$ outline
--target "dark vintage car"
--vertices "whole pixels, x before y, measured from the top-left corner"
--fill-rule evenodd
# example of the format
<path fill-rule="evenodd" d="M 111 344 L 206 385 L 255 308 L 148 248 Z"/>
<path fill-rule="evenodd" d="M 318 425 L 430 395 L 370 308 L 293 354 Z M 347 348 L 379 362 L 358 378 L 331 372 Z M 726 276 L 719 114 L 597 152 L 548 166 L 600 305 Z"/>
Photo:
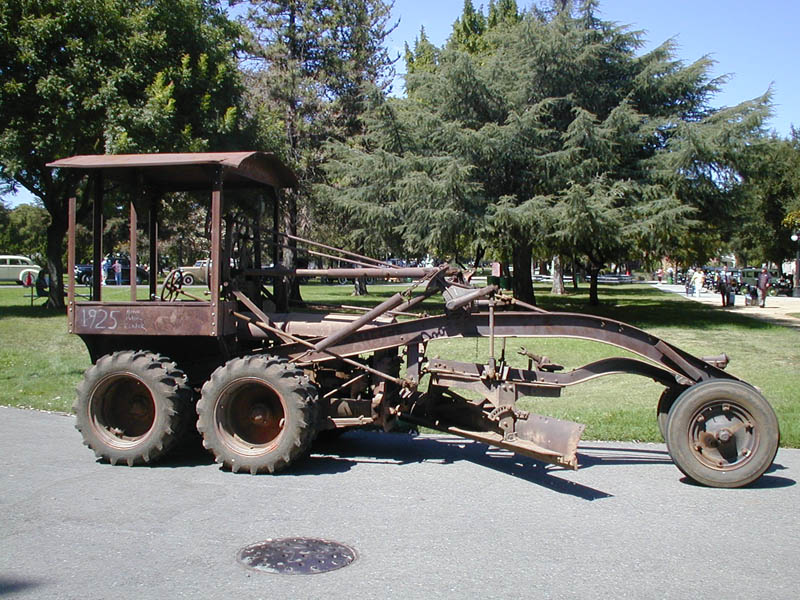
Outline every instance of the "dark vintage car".
<path fill-rule="evenodd" d="M 78 264 L 75 268 L 76 282 L 86 285 L 91 285 L 93 278 L 93 266 L 90 264 Z M 122 266 L 122 285 L 130 285 L 130 261 L 126 258 L 120 258 L 119 260 Z M 136 271 L 136 280 L 137 284 L 146 283 L 149 281 L 149 272 L 137 264 Z M 113 269 L 108 268 L 105 274 L 105 284 L 114 286 L 116 282 Z"/>
<path fill-rule="evenodd" d="M 770 277 L 770 286 L 768 290 L 769 295 L 774 296 L 780 294 L 790 296 L 792 295 L 792 283 L 790 279 L 783 277 L 778 269 L 769 269 Z M 757 267 L 746 267 L 741 270 L 739 293 L 744 295 L 750 294 L 757 284 L 757 280 L 760 273 L 761 269 Z"/>

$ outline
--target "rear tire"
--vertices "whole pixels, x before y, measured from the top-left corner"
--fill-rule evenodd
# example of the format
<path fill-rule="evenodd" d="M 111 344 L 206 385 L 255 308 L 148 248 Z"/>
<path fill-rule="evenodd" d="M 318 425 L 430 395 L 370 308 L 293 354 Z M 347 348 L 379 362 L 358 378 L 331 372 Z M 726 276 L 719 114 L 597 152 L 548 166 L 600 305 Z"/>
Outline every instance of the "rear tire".
<path fill-rule="evenodd" d="M 780 438 L 777 418 L 771 406 L 757 390 L 742 382 L 734 380 L 708 380 L 690 387 L 677 398 L 669 414 L 667 433 L 667 448 L 676 466 L 688 477 L 705 486 L 731 488 L 744 486 L 759 478 L 771 465 L 777 452 Z"/>
<path fill-rule="evenodd" d="M 183 285 L 188 286 L 189 286 L 194 284 L 194 276 L 188 273 L 183 274 Z"/>
<path fill-rule="evenodd" d="M 100 358 L 97 363 L 88 369 L 77 389 L 77 398 L 73 406 L 76 417 L 76 428 L 81 432 L 85 444 L 93 450 L 97 457 L 114 464 L 124 463 L 130 466 L 152 462 L 168 453 L 183 436 L 191 421 L 187 418 L 191 413 L 191 391 L 185 374 L 168 358 L 147 351 L 120 351 Z"/>
<path fill-rule="evenodd" d="M 256 355 L 231 360 L 217 369 L 203 387 L 197 410 L 199 417 L 197 426 L 203 437 L 205 447 L 215 455 L 217 462 L 234 472 L 242 470 L 253 474 L 278 471 L 304 457 L 308 452 L 317 430 L 317 391 L 302 371 L 292 366 L 284 359 L 262 355 Z"/>

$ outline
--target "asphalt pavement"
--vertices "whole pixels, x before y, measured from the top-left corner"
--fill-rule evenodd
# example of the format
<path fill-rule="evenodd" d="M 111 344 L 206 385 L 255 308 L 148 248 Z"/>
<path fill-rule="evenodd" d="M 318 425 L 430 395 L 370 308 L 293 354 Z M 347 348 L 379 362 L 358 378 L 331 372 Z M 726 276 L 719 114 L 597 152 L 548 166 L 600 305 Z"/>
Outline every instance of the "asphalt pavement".
<path fill-rule="evenodd" d="M 90 599 L 255 598 L 677 598 L 796 598 L 800 549 L 800 487 L 800 450 L 780 449 L 773 469 L 747 489 L 708 489 L 688 483 L 670 460 L 663 444 L 585 442 L 579 446 L 581 467 L 577 472 L 549 466 L 477 443 L 443 435 L 413 436 L 352 431 L 284 475 L 260 476 L 224 472 L 202 451 L 187 452 L 157 466 L 130 468 L 99 463 L 82 443 L 71 416 L 0 407 L 0 507 L 0 595 L 4 598 Z M 308 575 L 271 574 L 249 569 L 236 561 L 237 550 L 259 541 L 304 536 L 343 543 L 355 549 L 358 558 L 349 566 L 328 573 Z"/>

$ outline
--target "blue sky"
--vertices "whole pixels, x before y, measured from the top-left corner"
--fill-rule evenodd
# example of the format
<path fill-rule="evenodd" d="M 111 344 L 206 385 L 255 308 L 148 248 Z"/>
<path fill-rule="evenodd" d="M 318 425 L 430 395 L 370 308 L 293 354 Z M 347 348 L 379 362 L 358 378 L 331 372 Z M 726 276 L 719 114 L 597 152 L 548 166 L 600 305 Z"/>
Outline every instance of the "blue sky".
<path fill-rule="evenodd" d="M 795 65 L 800 55 L 800 37 L 797 26 L 800 21 L 800 0 L 763 0 L 757 3 L 750 0 L 600 0 L 601 17 L 645 32 L 646 45 L 643 52 L 671 38 L 676 38 L 679 58 L 689 63 L 707 54 L 717 62 L 712 75 L 729 75 L 730 79 L 715 99 L 715 106 L 732 106 L 761 95 L 772 85 L 774 114 L 768 124 L 781 136 L 788 136 L 792 124 L 800 126 L 800 82 Z M 453 23 L 461 13 L 464 0 L 395 0 L 393 14 L 399 24 L 387 42 L 393 56 L 402 55 L 405 41 L 412 45 L 422 25 L 433 44 L 442 45 L 450 34 Z M 32 199 L 27 193 L 3 198 L 12 206 Z M 397 64 L 398 73 L 402 73 L 405 67 L 402 58 Z M 488 1 L 473 0 L 474 6 L 488 5 Z M 521 8 L 531 4 L 525 0 L 516 0 Z M 402 92 L 402 80 L 398 80 L 396 92 Z"/>

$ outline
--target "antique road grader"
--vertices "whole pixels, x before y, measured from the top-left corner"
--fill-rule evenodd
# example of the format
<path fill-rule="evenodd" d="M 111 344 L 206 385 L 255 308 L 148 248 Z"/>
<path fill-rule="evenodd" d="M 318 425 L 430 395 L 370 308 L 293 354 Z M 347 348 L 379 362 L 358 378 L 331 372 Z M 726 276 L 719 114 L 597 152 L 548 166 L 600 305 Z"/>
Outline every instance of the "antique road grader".
<path fill-rule="evenodd" d="M 96 273 L 102 262 L 103 207 L 106 192 L 125 189 L 130 203 L 130 266 L 136 267 L 140 215 L 147 234 L 150 273 L 157 273 L 159 215 L 169 193 L 211 191 L 202 201 L 210 240 L 208 290 L 184 287 L 180 271 L 170 272 L 160 290 L 153 276 L 145 295 L 131 275 L 130 301 L 102 302 L 101 278 L 95 278 L 89 300 L 78 299 L 74 280 L 76 201 L 70 201 L 68 249 L 68 328 L 85 342 L 93 362 L 78 387 L 74 409 L 84 442 L 103 460 L 130 465 L 149 463 L 165 455 L 196 428 L 205 446 L 226 469 L 254 473 L 281 471 L 306 454 L 318 433 L 356 427 L 391 427 L 399 420 L 455 434 L 567 468 L 578 468 L 577 446 L 585 425 L 523 411 L 519 398 L 559 397 L 561 389 L 612 373 L 637 374 L 664 386 L 655 414 L 674 464 L 690 479 L 712 487 L 739 487 L 758 479 L 772 464 L 780 441 L 775 412 L 757 389 L 725 372 L 727 357 L 699 359 L 644 331 L 618 321 L 582 314 L 544 311 L 503 294 L 495 285 L 472 287 L 460 271 L 445 264 L 431 268 L 403 268 L 318 244 L 279 231 L 278 190 L 296 185 L 296 176 L 274 156 L 258 152 L 77 156 L 52 162 L 49 166 L 89 175 L 86 194 L 93 192 L 93 262 Z M 278 312 L 266 282 L 321 275 L 331 277 L 411 278 L 409 288 L 362 312 Z M 506 338 L 576 337 L 627 349 L 632 356 L 605 358 L 569 371 L 524 348 L 528 368 L 511 366 L 504 355 Z M 260 249 L 265 239 L 274 250 L 307 242 L 313 255 L 348 261 L 352 268 L 286 269 L 276 261 L 263 268 Z M 431 341 L 459 337 L 488 337 L 488 355 L 483 362 L 462 362 L 425 354 Z M 445 308 L 430 316 L 413 312 L 421 301 L 440 294 Z M 275 230 L 261 233 L 258 224 L 271 204 Z M 252 227 L 240 228 L 229 213 L 252 214 Z"/>

